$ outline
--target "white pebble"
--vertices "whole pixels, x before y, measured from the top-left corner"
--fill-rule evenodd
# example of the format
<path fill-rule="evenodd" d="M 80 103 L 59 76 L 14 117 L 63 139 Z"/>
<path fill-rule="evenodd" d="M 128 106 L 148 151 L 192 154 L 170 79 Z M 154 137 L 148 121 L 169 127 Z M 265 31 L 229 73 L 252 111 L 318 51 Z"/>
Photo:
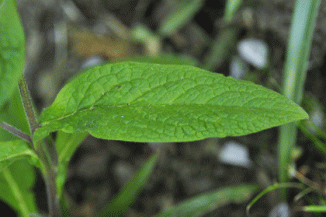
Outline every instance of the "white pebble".
<path fill-rule="evenodd" d="M 245 76 L 246 72 L 250 71 L 249 70 L 248 65 L 238 56 L 233 56 L 230 63 L 230 74 L 233 78 L 238 79 L 243 79 Z"/>
<path fill-rule="evenodd" d="M 229 142 L 225 143 L 223 147 L 221 149 L 218 155 L 220 161 L 224 163 L 234 165 L 236 166 L 247 167 L 247 168 L 251 166 L 251 162 L 249 158 L 248 148 L 236 142 L 232 141 Z"/>
<path fill-rule="evenodd" d="M 83 63 L 81 67 L 82 68 L 86 68 L 95 66 L 101 64 L 103 61 L 104 63 L 104 58 L 99 56 L 93 55 L 95 56 L 91 56 L 86 59 Z"/>
<path fill-rule="evenodd" d="M 268 64 L 268 47 L 266 43 L 264 41 L 256 39 L 250 38 L 252 39 L 245 39 L 239 42 L 238 47 L 238 52 L 241 58 L 259 69 L 267 68 Z"/>
<path fill-rule="evenodd" d="M 277 204 L 271 211 L 269 214 L 269 217 L 289 217 L 291 216 L 291 212 L 289 207 L 287 203 L 282 202 L 282 203 Z"/>
<path fill-rule="evenodd" d="M 317 108 L 315 109 L 311 112 L 309 116 L 310 116 L 310 120 L 318 127 L 322 127 L 324 123 L 324 113 L 319 109 Z"/>

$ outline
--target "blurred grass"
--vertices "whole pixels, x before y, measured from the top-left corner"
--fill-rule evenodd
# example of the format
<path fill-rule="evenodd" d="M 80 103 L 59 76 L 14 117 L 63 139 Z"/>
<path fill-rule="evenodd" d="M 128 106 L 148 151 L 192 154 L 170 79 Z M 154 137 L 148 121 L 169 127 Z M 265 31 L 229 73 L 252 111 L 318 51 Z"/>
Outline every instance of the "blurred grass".
<path fill-rule="evenodd" d="M 230 23 L 232 20 L 234 16 L 234 15 L 237 11 L 241 5 L 242 4 L 242 0 L 228 0 L 226 3 L 225 9 L 224 16 L 223 18 L 226 23 Z"/>
<path fill-rule="evenodd" d="M 326 213 L 326 206 L 315 206 L 311 205 L 313 206 L 305 206 L 301 209 L 304 211 L 309 212 L 322 213 Z"/>
<path fill-rule="evenodd" d="M 175 216 L 173 217 L 199 216 L 204 214 L 218 207 L 234 202 L 240 203 L 245 201 L 258 189 L 258 185 L 244 184 L 243 185 L 231 186 L 226 187 L 213 191 L 206 193 L 196 197 L 192 198 L 181 203 L 168 210 L 162 212 L 154 216 L 156 217 Z"/>
<path fill-rule="evenodd" d="M 222 30 L 214 41 L 211 47 L 212 47 L 210 51 L 206 56 L 203 62 L 202 68 L 208 70 L 212 70 L 221 66 L 223 62 L 227 59 L 235 48 L 236 43 L 238 35 L 240 31 L 237 27 L 228 26 Z M 230 25 L 231 22 L 242 3 L 242 0 L 228 0 L 226 3 L 223 19 L 226 25 Z"/>
<path fill-rule="evenodd" d="M 206 56 L 201 67 L 207 70 L 211 71 L 215 68 L 219 68 L 232 53 L 232 50 L 234 50 L 236 45 L 237 37 L 240 31 L 238 28 L 234 27 L 228 27 L 221 32 L 214 41 L 211 47 L 213 48 L 210 51 Z"/>
<path fill-rule="evenodd" d="M 282 93 L 297 104 L 301 104 L 302 97 L 304 90 L 304 84 L 306 76 L 309 57 L 313 33 L 313 32 L 320 3 L 320 0 L 296 0 L 290 33 L 290 35 L 287 49 L 285 65 L 283 81 L 283 88 Z M 295 145 L 297 137 L 297 129 L 296 124 L 292 123 L 281 126 L 280 129 L 278 145 L 278 153 L 279 181 L 283 183 L 289 181 L 288 168 L 291 163 L 291 153 Z M 283 190 L 283 199 L 286 199 L 286 189 Z"/>
<path fill-rule="evenodd" d="M 158 32 L 161 36 L 165 37 L 170 35 L 174 33 L 190 21 L 201 8 L 203 5 L 203 0 L 183 0 L 179 1 L 175 1 L 175 5 L 171 5 L 175 8 L 170 14 L 167 15 L 161 24 L 158 30 Z"/>
<path fill-rule="evenodd" d="M 124 216 L 127 211 L 131 205 L 135 200 L 149 178 L 153 171 L 156 165 L 159 155 L 159 151 L 147 159 L 140 169 L 126 185 L 110 203 L 105 207 L 103 209 L 97 216 L 99 217 L 116 216 L 114 217 Z"/>
<path fill-rule="evenodd" d="M 249 213 L 250 210 L 253 205 L 261 198 L 266 194 L 270 192 L 271 191 L 279 189 L 290 188 L 301 188 L 304 186 L 298 183 L 277 183 L 275 184 L 270 186 L 266 188 L 261 192 L 253 199 L 251 201 L 247 206 L 247 216 L 250 216 Z"/>

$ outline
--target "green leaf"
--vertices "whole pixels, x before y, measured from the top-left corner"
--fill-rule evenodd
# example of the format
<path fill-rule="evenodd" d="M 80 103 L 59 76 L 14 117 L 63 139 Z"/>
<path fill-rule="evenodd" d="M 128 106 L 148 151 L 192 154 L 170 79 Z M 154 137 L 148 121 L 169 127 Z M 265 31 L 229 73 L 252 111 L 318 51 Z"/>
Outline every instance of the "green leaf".
<path fill-rule="evenodd" d="M 0 94 L 0 110 L 3 105 L 5 101 L 9 99 L 18 83 L 18 80 L 21 76 L 23 72 L 25 58 L 24 54 L 25 50 L 24 34 L 17 11 L 16 6 L 16 2 L 13 0 L 0 0 Z"/>
<path fill-rule="evenodd" d="M 42 139 L 51 132 L 58 130 L 70 133 L 87 131 L 95 137 L 112 140 L 121 140 L 141 142 L 173 142 L 199 140 L 211 137 L 239 136 L 260 131 L 268 128 L 309 117 L 305 111 L 297 105 L 281 95 L 264 87 L 245 81 L 241 81 L 215 73 L 209 72 L 192 66 L 166 65 L 139 63 L 118 63 L 105 65 L 93 68 L 78 76 L 61 90 L 55 101 L 50 107 L 43 111 L 40 118 L 42 127 L 36 130 L 33 136 L 34 140 Z"/>
<path fill-rule="evenodd" d="M 29 125 L 28 124 L 26 116 L 21 99 L 18 87 L 18 85 L 15 90 L 8 103 L 4 106 L 0 112 L 0 120 L 2 120 L 17 128 L 27 134 L 30 135 Z M 16 136 L 1 128 L 0 129 L 0 141 L 16 140 L 17 138 Z"/>
<path fill-rule="evenodd" d="M 174 207 L 155 216 L 155 217 L 168 216 L 182 217 L 193 216 L 198 216 L 217 208 L 232 202 L 237 202 L 239 203 L 248 200 L 251 195 L 258 189 L 258 185 L 239 185 L 237 186 L 231 186 L 219 189 L 215 191 L 204 194 L 188 200 Z"/>
<path fill-rule="evenodd" d="M 27 160 L 20 160 L 15 162 L 11 165 L 0 172 L 0 199 L 5 202 L 13 208 L 14 208 L 17 213 L 19 213 L 19 216 L 29 217 L 29 213 L 35 213 L 37 212 L 35 196 L 31 189 L 34 185 L 35 177 L 35 172 L 33 168 Z"/>
<path fill-rule="evenodd" d="M 58 167 L 56 185 L 57 183 L 57 189 L 59 197 L 61 197 L 63 188 L 66 178 L 68 165 L 70 160 L 78 146 L 82 143 L 89 134 L 84 132 L 82 133 L 77 133 L 71 134 L 60 131 L 58 131 L 55 142 L 58 154 Z"/>
<path fill-rule="evenodd" d="M 35 154 L 24 140 L 15 140 L 14 141 L 10 141 L 0 142 L 0 172 L 5 168 L 14 162 L 22 158 L 30 158 L 32 157 L 37 158 Z"/>
<path fill-rule="evenodd" d="M 130 206 L 134 201 L 140 192 L 153 171 L 157 162 L 158 158 L 158 153 L 154 154 L 146 161 L 142 167 L 137 173 L 110 203 L 100 212 L 98 216 L 102 217 L 111 216 L 125 216 L 126 211 L 127 211 Z"/>

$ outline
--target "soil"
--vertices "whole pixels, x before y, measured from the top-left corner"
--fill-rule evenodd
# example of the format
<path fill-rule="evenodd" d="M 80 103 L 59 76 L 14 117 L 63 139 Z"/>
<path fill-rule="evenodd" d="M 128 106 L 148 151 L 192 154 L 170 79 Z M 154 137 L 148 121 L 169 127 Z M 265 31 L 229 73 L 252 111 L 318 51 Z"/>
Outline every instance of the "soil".
<path fill-rule="evenodd" d="M 170 53 L 185 55 L 202 63 L 210 50 L 211 43 L 225 28 L 222 18 L 226 1 L 204 0 L 199 11 L 179 30 L 158 43 L 154 40 L 146 43 L 137 43 L 130 40 L 129 34 L 136 24 L 142 24 L 152 31 L 157 31 L 161 22 L 172 9 L 173 1 L 163 0 L 92 0 L 64 0 L 60 1 L 50 0 L 17 0 L 19 10 L 25 31 L 27 56 L 25 74 L 39 111 L 51 104 L 61 87 L 86 64 L 92 61 L 110 61 L 141 54 Z M 241 137 L 220 139 L 211 139 L 195 142 L 160 144 L 163 153 L 153 174 L 136 201 L 125 216 L 151 216 L 165 209 L 194 196 L 226 186 L 247 183 L 258 183 L 261 187 L 260 191 L 277 181 L 277 129 L 273 128 L 262 132 Z M 92 216 L 107 204 L 155 150 L 153 144 L 100 140 L 89 136 L 78 149 L 70 163 L 67 181 L 65 187 L 67 200 L 74 216 Z M 258 72 L 253 73 L 259 83 L 269 88 L 278 89 L 274 82 L 280 85 L 287 43 L 294 4 L 293 0 L 251 0 L 245 2 L 236 15 L 232 23 L 240 32 L 236 40 L 238 42 L 245 38 L 256 38 L 266 42 L 270 50 L 269 60 L 271 64 L 266 78 L 261 78 Z M 325 93 L 325 77 L 322 73 L 326 66 L 325 60 L 326 48 L 326 2 L 322 1 L 312 47 L 311 59 L 306 85 L 306 95 L 313 96 L 323 108 L 326 102 Z M 315 166 L 326 159 L 299 133 L 297 147 L 302 153 L 297 160 L 297 168 L 307 168 L 306 177 L 324 186 L 323 170 Z M 230 141 L 238 142 L 249 150 L 249 157 L 252 163 L 250 167 L 236 166 L 220 162 L 219 153 L 224 144 Z M 267 216 L 274 207 L 281 202 L 279 191 L 273 191 L 258 201 L 250 211 L 250 216 Z M 208 212 L 205 216 L 246 216 L 246 207 L 249 201 L 243 203 L 231 203 Z M 35 188 L 41 210 L 46 211 L 46 200 L 43 181 L 39 178 Z M 305 200 L 294 201 L 292 196 L 287 202 L 292 211 L 292 216 L 315 216 L 313 214 L 296 211 L 296 207 L 308 204 Z M 229 76 L 230 56 L 212 70 Z M 300 191 L 290 189 L 290 195 L 295 196 Z M 321 195 L 311 194 L 312 201 Z M 235 45 L 230 54 L 236 55 Z M 300 182 L 293 177 L 293 182 Z"/>

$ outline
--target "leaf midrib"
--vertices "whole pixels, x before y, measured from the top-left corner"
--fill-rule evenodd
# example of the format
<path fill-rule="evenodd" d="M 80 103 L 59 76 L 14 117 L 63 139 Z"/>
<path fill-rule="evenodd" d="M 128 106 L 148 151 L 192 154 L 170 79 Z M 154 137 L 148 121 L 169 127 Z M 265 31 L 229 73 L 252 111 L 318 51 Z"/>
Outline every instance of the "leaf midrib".
<path fill-rule="evenodd" d="M 9 156 L 2 158 L 0 158 L 0 162 L 7 161 L 14 158 L 18 157 L 22 157 L 31 155 L 34 154 L 30 151 L 32 150 L 26 150 L 23 152 L 21 152 L 17 154 L 10 154 Z"/>
<path fill-rule="evenodd" d="M 147 105 L 118 105 L 104 106 L 106 107 L 100 106 L 93 106 L 89 108 L 78 110 L 70 114 L 65 115 L 59 118 L 56 118 L 42 122 L 41 121 L 42 126 L 44 126 L 50 124 L 51 122 L 58 121 L 65 119 L 78 113 L 89 111 L 96 109 L 114 108 L 119 107 L 138 107 L 136 108 L 143 107 L 153 107 L 162 106 L 160 107 L 169 106 L 185 106 L 189 107 L 194 106 L 199 106 L 208 107 L 206 106 L 213 107 L 222 107 L 230 109 L 232 108 L 236 108 L 257 109 L 267 111 L 275 111 L 286 112 L 294 114 L 300 114 L 300 112 L 295 111 L 291 111 L 279 109 L 275 109 L 254 107 L 234 106 L 213 105 L 205 104 L 207 105 L 199 104 L 158 104 L 152 105 L 154 104 L 149 104 Z"/>

